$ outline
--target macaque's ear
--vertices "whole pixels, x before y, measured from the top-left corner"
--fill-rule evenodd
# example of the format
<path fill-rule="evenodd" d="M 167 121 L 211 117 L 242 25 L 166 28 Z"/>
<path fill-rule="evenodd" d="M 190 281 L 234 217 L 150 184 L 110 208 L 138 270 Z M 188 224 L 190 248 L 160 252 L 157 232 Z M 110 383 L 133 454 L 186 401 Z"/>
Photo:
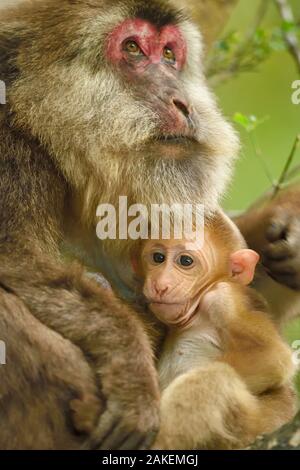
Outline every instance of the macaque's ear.
<path fill-rule="evenodd" d="M 251 283 L 254 277 L 255 273 L 255 269 L 260 257 L 255 251 L 248 249 L 242 249 L 232 254 L 230 258 L 230 267 L 232 275 L 237 280 L 243 285 L 247 285 Z"/>

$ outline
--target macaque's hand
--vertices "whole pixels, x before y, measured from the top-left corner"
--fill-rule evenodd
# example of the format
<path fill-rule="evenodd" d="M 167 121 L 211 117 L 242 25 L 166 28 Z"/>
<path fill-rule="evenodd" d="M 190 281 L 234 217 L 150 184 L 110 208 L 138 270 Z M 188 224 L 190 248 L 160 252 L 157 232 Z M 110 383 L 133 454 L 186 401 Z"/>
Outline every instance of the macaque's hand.
<path fill-rule="evenodd" d="M 268 243 L 262 254 L 263 264 L 271 277 L 278 282 L 294 290 L 300 290 L 300 207 L 298 215 L 292 207 L 276 208 L 273 216 L 270 220 L 266 233 L 266 238 Z"/>
<path fill-rule="evenodd" d="M 91 434 L 94 430 L 96 426 L 102 412 L 103 412 L 104 408 L 103 402 L 97 397 L 93 395 L 87 395 L 82 399 L 75 399 L 70 402 L 70 407 L 72 414 L 72 418 L 73 424 L 77 432 L 85 434 Z"/>
<path fill-rule="evenodd" d="M 149 449 L 153 443 L 159 430 L 159 407 L 157 402 L 149 403 L 148 399 L 143 400 L 143 396 L 136 396 L 136 403 L 130 406 L 125 404 L 125 399 L 121 410 L 121 403 L 116 402 L 111 399 L 107 404 L 107 409 L 101 417 L 97 428 L 93 433 L 88 446 L 90 448 L 96 448 L 100 450 L 140 450 Z M 100 447 L 96 444 L 100 442 Z"/>
<path fill-rule="evenodd" d="M 93 430 L 82 449 L 113 450 L 141 450 L 150 448 L 154 441 L 159 429 L 159 402 L 155 400 L 149 403 L 149 396 L 144 396 L 137 391 L 137 395 L 135 399 L 135 403 L 130 404 L 128 399 L 117 401 L 112 398 L 107 402 L 106 409 L 95 427 L 87 408 L 77 402 L 77 429 L 82 430 L 87 430 L 92 423 Z"/>
<path fill-rule="evenodd" d="M 104 395 L 105 403 L 104 410 L 92 432 L 85 442 L 83 449 L 90 450 L 139 450 L 151 448 L 159 429 L 160 394 L 157 374 L 154 364 L 135 357 L 136 368 L 122 371 L 117 367 L 118 375 L 115 370 L 116 364 L 112 364 L 108 366 L 110 373 L 104 370 L 101 380 L 102 384 L 101 396 Z M 80 411 L 82 422 L 86 423 L 86 411 L 82 407 Z"/>

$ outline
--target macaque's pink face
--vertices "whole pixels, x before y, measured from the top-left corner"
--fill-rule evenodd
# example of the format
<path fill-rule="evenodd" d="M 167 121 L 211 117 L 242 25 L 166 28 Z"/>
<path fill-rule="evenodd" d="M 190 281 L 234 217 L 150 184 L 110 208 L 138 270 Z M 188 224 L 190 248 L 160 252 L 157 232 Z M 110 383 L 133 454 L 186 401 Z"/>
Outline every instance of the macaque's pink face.
<path fill-rule="evenodd" d="M 176 70 L 181 70 L 186 62 L 187 48 L 186 42 L 178 26 L 174 25 L 163 26 L 159 31 L 156 26 L 143 19 L 129 19 L 120 24 L 110 35 L 107 46 L 107 54 L 110 60 L 114 63 L 124 67 L 129 64 L 128 69 L 134 69 L 136 73 L 143 73 L 146 67 L 151 64 L 170 65 Z"/>
<path fill-rule="evenodd" d="M 181 326 L 185 324 L 193 313 L 200 299 L 200 293 L 206 286 L 210 284 L 215 270 L 217 261 L 215 252 L 216 251 L 208 239 L 205 243 L 205 249 L 201 248 L 195 241 L 165 240 L 159 241 L 150 241 L 146 244 L 142 253 L 142 262 L 145 275 L 144 294 L 148 301 L 152 312 L 163 322 L 169 325 L 176 325 Z"/>
<path fill-rule="evenodd" d="M 142 252 L 142 263 L 145 279 L 143 292 L 149 303 L 149 307 L 159 320 L 166 324 L 181 327 L 186 325 L 194 315 L 202 299 L 219 282 L 229 281 L 234 278 L 239 284 L 248 285 L 253 279 L 256 265 L 259 259 L 258 254 L 251 250 L 241 249 L 230 255 L 225 246 L 223 251 L 213 243 L 207 231 L 206 233 L 204 246 L 200 246 L 195 240 L 164 240 L 147 242 Z"/>
<path fill-rule="evenodd" d="M 108 62 L 114 65 L 127 79 L 138 96 L 142 96 L 147 104 L 161 119 L 159 132 L 163 135 L 194 139 L 195 135 L 194 127 L 190 124 L 195 120 L 194 112 L 187 94 L 180 81 L 180 75 L 185 67 L 187 59 L 187 42 L 179 26 L 170 24 L 160 28 L 143 19 L 138 18 L 125 20 L 114 29 L 109 36 L 106 46 L 106 55 Z"/>

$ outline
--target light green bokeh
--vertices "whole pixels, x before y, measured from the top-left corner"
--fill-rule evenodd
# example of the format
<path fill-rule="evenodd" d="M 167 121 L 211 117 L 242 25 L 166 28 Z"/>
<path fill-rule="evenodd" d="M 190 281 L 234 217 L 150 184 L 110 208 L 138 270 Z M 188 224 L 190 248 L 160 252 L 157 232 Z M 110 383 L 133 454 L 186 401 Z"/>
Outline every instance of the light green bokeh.
<path fill-rule="evenodd" d="M 253 114 L 260 118 L 266 116 L 270 116 L 268 120 L 257 129 L 257 139 L 263 152 L 263 157 L 274 179 L 278 178 L 282 170 L 293 145 L 296 135 L 300 133 L 300 106 L 293 105 L 291 99 L 292 92 L 291 83 L 300 78 L 293 60 L 287 52 L 276 53 L 253 73 L 247 73 L 220 86 L 216 90 L 222 109 L 231 120 L 236 111 L 248 115 Z M 234 180 L 224 203 L 225 209 L 236 210 L 244 209 L 269 187 L 270 183 L 260 163 L 255 156 L 248 135 L 238 127 L 242 141 L 242 150 L 240 159 L 238 163 Z M 258 0 L 241 0 L 228 26 L 228 30 L 246 30 L 249 25 L 249 19 L 253 18 L 258 4 Z M 290 345 L 296 340 L 300 340 L 300 319 L 288 325 L 285 331 L 285 335 Z M 269 26 L 279 24 L 279 19 L 276 9 L 272 7 L 266 21 Z M 296 15 L 300 19 L 300 0 L 294 0 L 293 4 Z M 300 373 L 295 381 L 300 395 Z M 296 156 L 296 162 L 300 164 L 300 149 Z"/>
<path fill-rule="evenodd" d="M 216 90 L 222 108 L 230 120 L 236 111 L 248 115 L 253 114 L 259 117 L 269 116 L 269 119 L 256 130 L 258 140 L 263 153 L 263 157 L 274 179 L 278 178 L 289 154 L 296 136 L 300 131 L 300 106 L 293 105 L 291 100 L 292 92 L 291 84 L 299 78 L 295 64 L 287 52 L 274 53 L 256 72 L 244 74 L 220 86 Z M 225 209 L 240 210 L 246 208 L 258 196 L 271 185 L 260 162 L 256 159 L 248 135 L 238 127 L 241 135 L 242 143 L 241 157 L 238 163 L 234 181 L 224 203 Z M 240 0 L 239 6 L 235 11 L 228 27 L 229 30 L 246 30 L 255 13 L 259 1 Z M 268 26 L 279 25 L 280 21 L 275 7 L 271 6 L 266 22 Z M 294 1 L 295 16 L 300 19 L 300 1 Z M 300 162 L 300 150 L 295 161 Z"/>

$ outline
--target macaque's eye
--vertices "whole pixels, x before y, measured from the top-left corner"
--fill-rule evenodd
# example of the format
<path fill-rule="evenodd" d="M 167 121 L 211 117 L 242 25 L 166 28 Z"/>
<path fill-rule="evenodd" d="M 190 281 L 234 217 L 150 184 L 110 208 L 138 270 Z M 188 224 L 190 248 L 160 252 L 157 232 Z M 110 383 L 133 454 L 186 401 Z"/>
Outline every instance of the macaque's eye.
<path fill-rule="evenodd" d="M 171 48 L 167 47 L 165 47 L 163 52 L 163 56 L 165 60 L 165 61 L 171 64 L 175 64 L 176 62 L 176 58 L 175 54 Z"/>
<path fill-rule="evenodd" d="M 153 254 L 153 260 L 155 264 L 160 264 L 164 263 L 165 259 L 165 255 L 161 253 L 158 252 Z"/>
<path fill-rule="evenodd" d="M 181 255 L 178 261 L 178 264 L 183 267 L 189 267 L 193 265 L 194 261 L 190 256 L 186 255 Z"/>
<path fill-rule="evenodd" d="M 129 55 L 137 57 L 143 55 L 144 55 L 141 49 L 137 43 L 133 40 L 126 40 L 123 46 L 123 50 L 129 54 Z"/>

